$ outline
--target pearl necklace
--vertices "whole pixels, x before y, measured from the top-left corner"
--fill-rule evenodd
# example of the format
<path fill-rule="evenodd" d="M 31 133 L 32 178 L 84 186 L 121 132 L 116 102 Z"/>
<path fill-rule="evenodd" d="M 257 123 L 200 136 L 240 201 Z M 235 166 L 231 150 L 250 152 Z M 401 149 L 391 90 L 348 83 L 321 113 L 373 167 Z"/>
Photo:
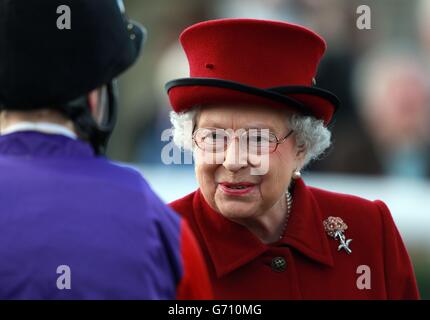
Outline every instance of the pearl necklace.
<path fill-rule="evenodd" d="M 281 240 L 283 237 L 287 226 L 291 211 L 293 201 L 291 193 L 288 191 L 284 194 L 286 195 L 287 211 L 284 223 L 282 230 L 282 232 L 279 239 Z"/>

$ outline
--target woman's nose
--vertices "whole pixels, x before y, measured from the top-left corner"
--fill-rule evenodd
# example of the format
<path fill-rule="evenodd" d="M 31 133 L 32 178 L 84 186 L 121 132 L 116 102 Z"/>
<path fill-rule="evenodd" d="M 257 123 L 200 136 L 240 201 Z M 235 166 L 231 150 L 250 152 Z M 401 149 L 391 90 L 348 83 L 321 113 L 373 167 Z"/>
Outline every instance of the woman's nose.
<path fill-rule="evenodd" d="M 231 139 L 230 143 L 228 144 L 226 149 L 225 154 L 223 165 L 227 170 L 235 172 L 248 165 L 248 157 L 246 148 L 246 144 L 244 146 L 236 136 L 235 138 Z"/>

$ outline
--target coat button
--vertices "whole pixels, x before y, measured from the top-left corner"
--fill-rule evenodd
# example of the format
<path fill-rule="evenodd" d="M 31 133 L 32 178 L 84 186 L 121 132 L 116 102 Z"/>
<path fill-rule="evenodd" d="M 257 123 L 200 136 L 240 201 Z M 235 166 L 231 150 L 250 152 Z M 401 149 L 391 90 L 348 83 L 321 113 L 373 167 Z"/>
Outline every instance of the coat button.
<path fill-rule="evenodd" d="M 286 268 L 286 260 L 282 257 L 276 257 L 272 259 L 271 263 L 271 267 L 273 271 L 278 272 L 284 272 Z"/>

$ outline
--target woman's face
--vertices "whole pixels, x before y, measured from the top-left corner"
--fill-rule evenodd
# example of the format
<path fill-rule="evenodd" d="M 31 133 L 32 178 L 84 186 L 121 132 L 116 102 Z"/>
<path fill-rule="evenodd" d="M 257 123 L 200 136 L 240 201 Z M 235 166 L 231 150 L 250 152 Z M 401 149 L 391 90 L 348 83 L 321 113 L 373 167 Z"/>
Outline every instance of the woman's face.
<path fill-rule="evenodd" d="M 267 169 L 264 175 L 255 174 L 255 168 L 262 165 L 261 159 L 239 147 L 240 142 L 239 138 L 231 139 L 225 152 L 216 155 L 218 161 L 207 161 L 214 156 L 195 146 L 195 167 L 197 179 L 203 195 L 210 206 L 230 220 L 254 219 L 277 207 L 285 208 L 285 193 L 291 180 L 293 171 L 302 167 L 304 152 L 296 148 L 294 133 L 282 143 L 278 145 L 276 151 L 266 155 L 266 160 Z M 197 116 L 196 123 L 196 130 L 200 128 L 212 128 L 229 129 L 234 132 L 241 129 L 268 129 L 277 136 L 280 140 L 288 134 L 290 130 L 287 126 L 287 115 L 286 111 L 254 106 L 240 106 L 218 105 L 202 108 Z"/>

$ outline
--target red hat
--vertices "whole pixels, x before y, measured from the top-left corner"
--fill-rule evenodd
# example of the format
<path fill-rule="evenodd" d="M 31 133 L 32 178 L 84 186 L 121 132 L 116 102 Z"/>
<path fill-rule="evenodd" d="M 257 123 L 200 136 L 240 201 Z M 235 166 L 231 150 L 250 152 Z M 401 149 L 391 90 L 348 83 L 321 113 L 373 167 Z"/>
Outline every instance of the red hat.
<path fill-rule="evenodd" d="M 180 39 L 190 64 L 190 77 L 173 80 L 167 83 L 166 86 L 171 104 L 175 112 L 181 112 L 197 105 L 207 105 L 221 103 L 247 103 L 282 108 L 292 108 L 302 113 L 323 120 L 326 125 L 330 122 L 339 104 L 338 98 L 328 91 L 314 86 L 316 72 L 320 60 L 326 48 L 325 41 L 314 32 L 301 26 L 284 22 L 249 19 L 222 19 L 198 23 L 188 28 L 181 34 Z"/>

